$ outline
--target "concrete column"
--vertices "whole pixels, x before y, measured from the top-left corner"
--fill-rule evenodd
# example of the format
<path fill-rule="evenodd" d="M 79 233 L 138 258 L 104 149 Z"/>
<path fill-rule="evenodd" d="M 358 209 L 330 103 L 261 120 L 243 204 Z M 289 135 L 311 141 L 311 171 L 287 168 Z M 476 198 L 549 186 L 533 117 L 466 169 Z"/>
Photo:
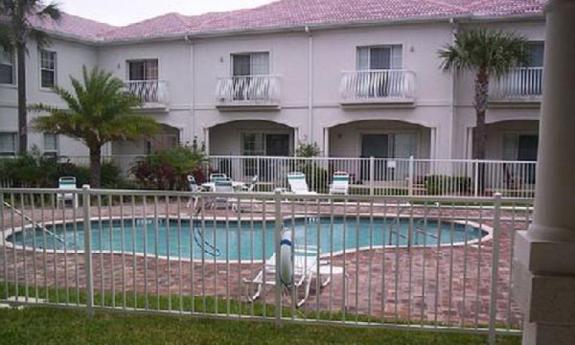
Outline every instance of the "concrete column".
<path fill-rule="evenodd" d="M 516 234 L 514 263 L 515 267 L 514 287 L 515 297 L 525 314 L 523 345 L 565 345 L 575 343 L 575 158 L 572 151 L 575 146 L 575 99 L 574 95 L 575 71 L 575 0 L 551 0 L 546 11 L 546 27 L 544 88 L 537 173 L 537 184 L 534 220 L 528 231 L 521 231 Z"/>

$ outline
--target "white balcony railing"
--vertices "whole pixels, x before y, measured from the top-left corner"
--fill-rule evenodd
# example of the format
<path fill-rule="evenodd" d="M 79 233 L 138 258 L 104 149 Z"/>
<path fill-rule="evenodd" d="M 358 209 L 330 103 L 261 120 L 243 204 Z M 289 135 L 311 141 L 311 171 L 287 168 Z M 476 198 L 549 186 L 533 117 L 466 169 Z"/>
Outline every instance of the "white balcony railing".
<path fill-rule="evenodd" d="M 405 100 L 406 101 L 412 100 L 414 96 L 415 75 L 412 71 L 402 70 L 393 70 L 372 70 L 346 71 L 342 73 L 342 77 L 340 85 L 340 95 L 342 102 L 389 101 Z"/>
<path fill-rule="evenodd" d="M 167 82 L 162 80 L 132 80 L 125 82 L 125 86 L 127 91 L 135 96 L 139 97 L 144 105 L 149 104 L 164 104 L 164 105 L 168 103 L 168 91 Z"/>
<path fill-rule="evenodd" d="M 508 73 L 503 75 L 492 82 L 491 88 L 490 98 L 494 100 L 532 99 L 540 98 L 542 94 L 543 68 L 541 67 L 523 67 L 521 68 L 514 68 Z"/>
<path fill-rule="evenodd" d="M 271 75 L 250 75 L 248 76 L 235 76 L 218 79 L 216 89 L 216 96 L 217 102 L 221 105 L 279 105 L 280 92 L 279 77 Z"/>

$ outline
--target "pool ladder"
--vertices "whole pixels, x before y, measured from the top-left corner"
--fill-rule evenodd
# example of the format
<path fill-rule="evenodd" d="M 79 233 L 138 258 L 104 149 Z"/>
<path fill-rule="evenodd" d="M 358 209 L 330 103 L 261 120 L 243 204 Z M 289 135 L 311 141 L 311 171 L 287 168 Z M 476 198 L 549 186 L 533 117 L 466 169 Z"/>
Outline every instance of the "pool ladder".
<path fill-rule="evenodd" d="M 396 228 L 395 232 L 393 224 L 390 228 L 389 242 L 388 242 L 391 247 L 392 243 L 392 237 L 394 233 L 398 238 L 402 238 L 407 240 L 408 249 L 410 249 L 412 245 L 412 241 L 413 235 L 412 237 L 411 230 L 408 236 L 401 234 L 400 229 L 399 231 L 401 218 L 400 216 L 404 210 L 413 206 L 409 205 L 410 206 L 400 206 L 398 210 L 396 218 L 394 224 Z M 438 239 L 439 237 L 434 234 L 429 233 L 424 229 L 421 228 L 421 225 L 427 217 L 429 213 L 429 208 L 426 208 L 423 218 L 419 219 L 416 223 L 413 224 L 413 228 L 416 232 L 415 237 L 416 239 L 418 233 Z"/>

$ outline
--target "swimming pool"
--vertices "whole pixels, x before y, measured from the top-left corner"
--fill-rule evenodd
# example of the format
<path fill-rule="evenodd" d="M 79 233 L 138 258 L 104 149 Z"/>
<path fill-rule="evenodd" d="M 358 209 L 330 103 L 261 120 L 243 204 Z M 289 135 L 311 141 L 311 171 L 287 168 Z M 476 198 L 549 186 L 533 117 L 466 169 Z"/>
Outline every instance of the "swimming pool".
<path fill-rule="evenodd" d="M 274 233 L 275 225 L 273 221 L 217 220 L 193 221 L 193 228 L 189 219 L 133 219 L 92 221 L 92 251 L 110 251 L 185 259 L 228 260 L 240 260 L 244 261 L 261 260 L 272 255 L 274 251 Z M 294 229 L 294 243 L 299 246 L 318 246 L 322 254 L 336 253 L 383 246 L 389 247 L 406 246 L 411 231 L 412 245 L 429 247 L 455 243 L 468 243 L 488 234 L 486 230 L 471 225 L 454 222 L 439 222 L 431 219 L 387 218 L 325 217 L 313 218 L 297 218 L 284 221 L 284 227 Z M 5 238 L 16 246 L 24 246 L 28 248 L 66 250 L 71 251 L 83 249 L 84 237 L 83 222 L 74 223 L 47 225 L 47 227 L 57 238 L 40 229 L 27 228 L 9 235 Z"/>

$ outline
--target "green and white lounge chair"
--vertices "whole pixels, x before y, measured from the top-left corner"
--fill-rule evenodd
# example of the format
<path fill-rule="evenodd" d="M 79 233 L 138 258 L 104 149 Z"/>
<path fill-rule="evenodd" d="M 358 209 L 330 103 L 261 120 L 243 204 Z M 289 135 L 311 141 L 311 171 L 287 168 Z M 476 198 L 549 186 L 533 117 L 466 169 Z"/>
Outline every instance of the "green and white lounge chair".
<path fill-rule="evenodd" d="M 300 172 L 292 172 L 287 175 L 288 183 L 290 187 L 290 191 L 295 194 L 302 195 L 314 195 L 318 192 L 310 191 L 304 174 Z"/>
<path fill-rule="evenodd" d="M 333 195 L 348 195 L 349 191 L 349 174 L 346 172 L 339 171 L 334 173 L 332 182 L 329 188 L 329 193 Z"/>

